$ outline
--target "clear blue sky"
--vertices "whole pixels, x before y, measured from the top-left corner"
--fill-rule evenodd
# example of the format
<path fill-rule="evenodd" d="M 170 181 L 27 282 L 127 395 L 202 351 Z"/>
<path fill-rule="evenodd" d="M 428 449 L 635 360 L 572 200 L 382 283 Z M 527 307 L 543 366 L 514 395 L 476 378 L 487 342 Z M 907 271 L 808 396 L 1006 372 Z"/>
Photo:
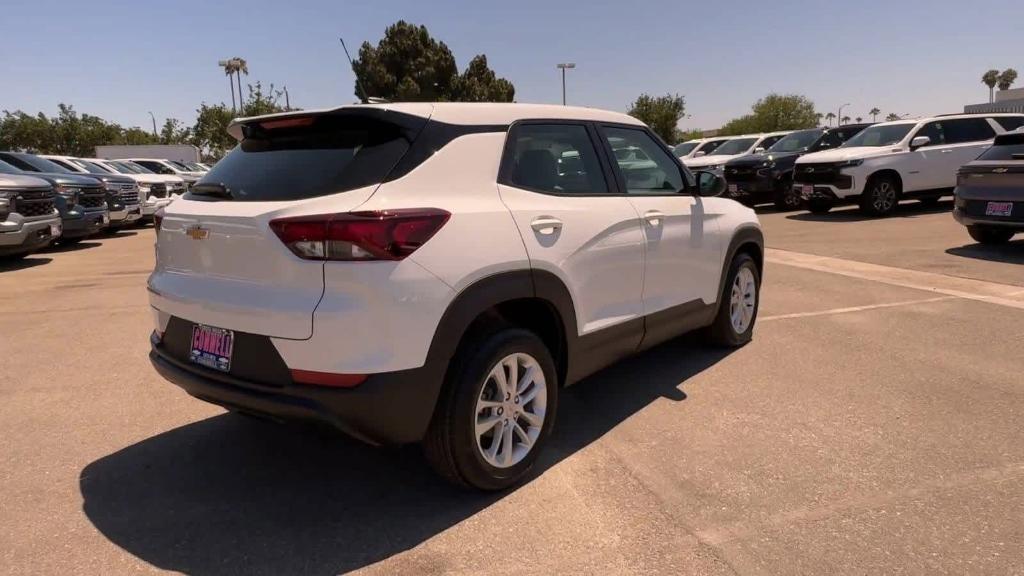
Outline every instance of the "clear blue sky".
<path fill-rule="evenodd" d="M 378 41 L 387 25 L 399 19 L 426 25 L 433 36 L 449 44 L 461 69 L 475 54 L 486 53 L 493 70 L 514 82 L 518 102 L 560 102 L 559 61 L 577 62 L 568 79 L 570 103 L 624 111 L 639 92 L 684 94 L 690 116 L 681 126 L 711 128 L 747 111 L 754 100 L 770 91 L 807 94 L 824 113 L 850 101 L 849 116 L 865 116 L 874 105 L 886 112 L 917 115 L 961 111 L 964 104 L 987 100 L 987 89 L 979 81 L 984 69 L 1014 67 L 1024 72 L 1024 1 L 950 0 L 832 2 L 819 0 L 717 1 L 652 0 L 617 2 L 587 2 L 579 0 L 448 1 L 234 0 L 131 2 L 108 0 L 5 0 L 0 47 L 0 108 L 54 114 L 59 101 L 125 125 L 149 126 L 149 109 L 161 123 L 167 115 L 191 122 L 199 102 L 231 101 L 227 82 L 216 60 L 237 55 L 249 61 L 249 80 L 288 86 L 293 105 L 308 108 L 353 102 L 353 77 L 336 38 L 342 34 L 352 50 L 365 40 Z"/>

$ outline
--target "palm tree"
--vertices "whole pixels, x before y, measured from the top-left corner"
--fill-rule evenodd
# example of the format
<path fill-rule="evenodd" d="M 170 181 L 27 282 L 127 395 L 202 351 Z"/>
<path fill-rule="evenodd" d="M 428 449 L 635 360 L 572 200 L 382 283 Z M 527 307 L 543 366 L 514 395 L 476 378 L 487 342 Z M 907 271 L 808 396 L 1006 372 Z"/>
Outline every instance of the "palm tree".
<path fill-rule="evenodd" d="M 840 119 L 840 123 L 843 124 L 848 124 L 851 120 L 852 119 L 848 116 L 844 116 Z"/>
<path fill-rule="evenodd" d="M 855 119 L 858 124 L 862 123 L 863 119 L 862 117 L 858 117 Z"/>
<path fill-rule="evenodd" d="M 989 100 L 991 104 L 994 100 L 994 89 L 1000 78 L 1000 72 L 995 69 L 991 69 L 984 73 L 981 80 L 984 85 L 988 86 L 990 95 Z"/>
<path fill-rule="evenodd" d="M 872 121 L 875 122 L 877 121 L 877 117 L 880 113 L 881 115 L 881 110 L 876 107 L 873 107 L 869 112 L 869 113 L 872 117 Z"/>
<path fill-rule="evenodd" d="M 1017 70 L 1010 68 L 1001 73 L 998 78 L 998 86 L 1001 91 L 1008 90 L 1016 80 L 1018 76 Z"/>
<path fill-rule="evenodd" d="M 241 74 L 248 75 L 247 61 L 239 57 L 235 57 L 231 59 L 235 64 L 235 73 L 238 84 L 238 91 L 239 109 L 244 115 L 242 89 L 240 79 Z"/>
<path fill-rule="evenodd" d="M 885 120 L 888 121 L 896 121 L 901 119 L 901 117 L 897 114 L 895 113 L 891 113 L 886 116 Z"/>
<path fill-rule="evenodd" d="M 232 97 L 232 108 L 234 112 L 236 110 L 235 87 L 233 75 L 237 72 L 237 64 L 235 59 L 230 59 L 223 62 L 224 71 L 225 75 L 229 77 L 229 85 L 231 89 Z M 240 97 L 240 90 L 239 95 Z"/>
<path fill-rule="evenodd" d="M 825 115 L 826 120 L 828 121 L 828 125 L 831 125 L 831 121 L 836 118 L 836 114 L 831 112 L 830 112 Z"/>
<path fill-rule="evenodd" d="M 824 114 L 822 113 L 817 113 L 815 114 L 817 121 L 817 123 L 820 125 L 824 116 Z"/>

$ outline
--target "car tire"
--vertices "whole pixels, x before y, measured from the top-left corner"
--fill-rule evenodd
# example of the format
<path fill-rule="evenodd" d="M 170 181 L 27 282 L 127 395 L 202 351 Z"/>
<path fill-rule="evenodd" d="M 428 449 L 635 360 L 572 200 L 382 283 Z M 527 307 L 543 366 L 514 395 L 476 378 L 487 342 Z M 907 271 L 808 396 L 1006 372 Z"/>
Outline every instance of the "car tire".
<path fill-rule="evenodd" d="M 973 226 L 968 226 L 967 230 L 972 239 L 981 244 L 988 245 L 998 245 L 1007 243 L 1015 235 L 1015 231 L 1004 229 L 975 225 Z"/>
<path fill-rule="evenodd" d="M 887 216 L 892 214 L 898 206 L 901 194 L 898 183 L 895 178 L 887 175 L 873 176 L 868 182 L 860 202 L 860 208 L 863 213 L 873 216 Z"/>
<path fill-rule="evenodd" d="M 751 341 L 759 304 L 760 275 L 754 259 L 748 254 L 740 253 L 732 260 L 720 298 L 718 310 L 714 322 L 709 328 L 708 337 L 712 344 L 725 347 L 740 347 Z"/>
<path fill-rule="evenodd" d="M 820 215 L 827 214 L 833 206 L 831 201 L 820 199 L 813 199 L 808 201 L 808 210 L 813 214 Z"/>
<path fill-rule="evenodd" d="M 426 459 L 440 475 L 454 484 L 484 491 L 503 490 L 521 481 L 530 471 L 550 435 L 556 415 L 559 386 L 554 362 L 549 351 L 540 338 L 530 331 L 516 328 L 499 327 L 484 333 L 482 338 L 467 338 L 450 365 L 443 390 L 423 444 Z M 504 388 L 496 374 L 510 374 L 513 365 L 521 379 L 532 373 L 531 382 L 519 382 L 524 386 L 517 390 Z"/>
<path fill-rule="evenodd" d="M 792 211 L 800 209 L 803 203 L 801 196 L 793 189 L 792 180 L 788 179 L 783 179 L 775 193 L 774 204 L 777 210 L 782 211 Z"/>

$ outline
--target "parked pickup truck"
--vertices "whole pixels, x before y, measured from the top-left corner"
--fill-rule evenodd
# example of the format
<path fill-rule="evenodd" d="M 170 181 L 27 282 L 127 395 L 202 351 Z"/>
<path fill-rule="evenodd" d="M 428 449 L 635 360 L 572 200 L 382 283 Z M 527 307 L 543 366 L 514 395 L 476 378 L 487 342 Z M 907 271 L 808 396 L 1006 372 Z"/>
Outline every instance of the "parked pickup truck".
<path fill-rule="evenodd" d="M 110 174 L 91 174 L 87 177 L 100 181 L 106 192 L 106 202 L 109 213 L 109 227 L 114 228 L 124 227 L 134 223 L 142 217 L 138 185 L 132 179 L 125 176 Z M 53 173 L 69 175 L 75 172 L 49 160 L 33 154 L 9 152 L 0 152 L 0 159 L 26 172 L 33 173 Z"/>
<path fill-rule="evenodd" d="M 64 173 L 47 173 L 20 170 L 15 166 L 0 160 L 0 174 L 9 174 L 35 177 L 47 181 L 52 187 L 55 205 L 61 217 L 62 230 L 59 242 L 63 244 L 75 244 L 89 236 L 102 231 L 109 223 L 109 213 L 106 206 L 106 195 L 101 182 L 93 178 Z"/>
<path fill-rule="evenodd" d="M 23 257 L 37 250 L 44 248 L 61 235 L 61 220 L 55 206 L 54 193 L 50 184 L 43 179 L 17 174 L 0 174 L 0 257 L 11 259 Z"/>

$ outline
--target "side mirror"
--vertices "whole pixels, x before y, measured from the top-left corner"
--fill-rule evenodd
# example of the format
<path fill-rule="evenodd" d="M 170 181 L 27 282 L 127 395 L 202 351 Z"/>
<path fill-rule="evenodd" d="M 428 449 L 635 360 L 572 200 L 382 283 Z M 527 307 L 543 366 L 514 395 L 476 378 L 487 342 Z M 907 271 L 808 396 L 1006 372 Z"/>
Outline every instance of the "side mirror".
<path fill-rule="evenodd" d="M 912 139 L 910 146 L 913 151 L 921 147 L 928 146 L 931 142 L 930 137 L 926 136 L 919 136 Z"/>
<path fill-rule="evenodd" d="M 702 157 L 707 155 L 708 154 L 704 151 L 699 151 L 694 154 L 694 158 L 697 158 Z"/>
<path fill-rule="evenodd" d="M 697 191 L 699 196 L 708 197 L 718 196 L 723 193 L 726 187 L 726 183 L 724 178 L 712 172 L 706 171 L 697 171 L 695 174 L 697 185 Z"/>
<path fill-rule="evenodd" d="M 760 154 L 764 152 L 766 148 L 758 146 L 760 147 L 755 148 L 753 152 L 755 154 Z"/>

